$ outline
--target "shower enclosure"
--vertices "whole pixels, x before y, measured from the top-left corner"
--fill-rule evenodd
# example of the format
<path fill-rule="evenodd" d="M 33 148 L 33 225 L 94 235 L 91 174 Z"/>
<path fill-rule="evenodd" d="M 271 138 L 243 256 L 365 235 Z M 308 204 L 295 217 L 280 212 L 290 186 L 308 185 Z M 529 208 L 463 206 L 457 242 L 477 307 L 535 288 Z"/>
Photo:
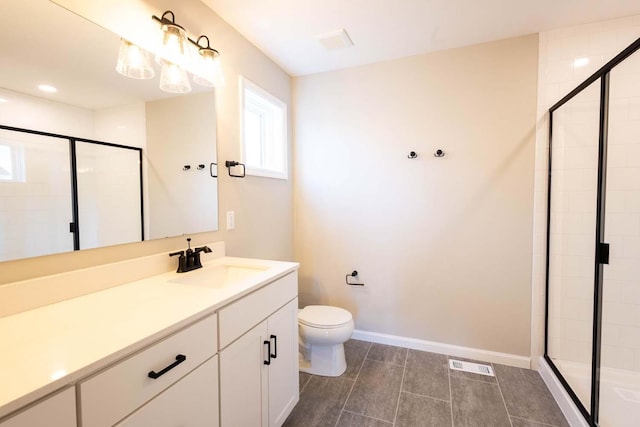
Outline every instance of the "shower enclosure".
<path fill-rule="evenodd" d="M 617 427 L 638 426 L 640 420 L 640 38 L 588 79 L 550 108 L 549 177 L 548 187 L 545 358 L 589 424 L 593 426 Z"/>
<path fill-rule="evenodd" d="M 0 261 L 29 257 L 145 240 L 144 225 L 142 166 L 142 149 L 138 148 L 55 134 L 0 125 Z"/>

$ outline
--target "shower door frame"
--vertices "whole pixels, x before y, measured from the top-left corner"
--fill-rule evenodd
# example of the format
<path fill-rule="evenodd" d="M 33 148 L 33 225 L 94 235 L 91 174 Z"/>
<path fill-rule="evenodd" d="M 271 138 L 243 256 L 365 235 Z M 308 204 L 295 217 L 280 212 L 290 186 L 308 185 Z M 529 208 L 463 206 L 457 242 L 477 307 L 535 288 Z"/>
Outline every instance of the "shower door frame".
<path fill-rule="evenodd" d="M 605 217 L 608 127 L 609 99 L 609 83 L 611 70 L 630 56 L 640 49 L 640 37 L 574 89 L 549 109 L 549 137 L 548 160 L 546 257 L 546 265 L 545 278 L 546 282 L 545 305 L 545 335 L 544 358 L 590 426 L 598 426 L 599 414 L 602 308 L 603 265 L 608 264 L 609 254 L 609 246 L 604 240 L 605 235 L 604 224 Z M 554 112 L 599 79 L 600 91 L 599 131 L 597 183 L 596 236 L 594 260 L 593 326 L 592 333 L 591 399 L 589 412 L 585 407 L 548 354 L 549 332 L 549 264 L 551 209 L 553 120 Z"/>
<path fill-rule="evenodd" d="M 78 142 L 136 151 L 138 152 L 139 172 L 140 207 L 141 241 L 145 241 L 144 206 L 144 196 L 143 161 L 142 148 L 77 137 L 35 130 L 4 125 L 0 125 L 0 129 L 5 130 L 49 137 L 61 139 L 69 141 L 69 157 L 71 188 L 71 211 L 72 221 L 69 225 L 69 230 L 73 235 L 73 243 L 74 251 L 81 250 L 80 243 L 79 210 L 78 178 L 76 148 Z"/>

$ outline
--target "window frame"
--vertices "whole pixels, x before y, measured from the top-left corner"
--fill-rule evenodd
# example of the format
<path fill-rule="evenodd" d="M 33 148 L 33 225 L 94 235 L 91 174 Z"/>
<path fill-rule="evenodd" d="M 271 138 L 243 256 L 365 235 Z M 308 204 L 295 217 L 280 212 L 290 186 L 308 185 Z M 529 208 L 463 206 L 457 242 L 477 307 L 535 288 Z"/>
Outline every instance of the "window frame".
<path fill-rule="evenodd" d="M 241 147 L 241 160 L 245 165 L 245 173 L 248 175 L 271 178 L 287 180 L 289 176 L 288 171 L 289 146 L 288 121 L 288 105 L 283 101 L 256 84 L 244 76 L 239 76 L 239 97 L 240 101 L 239 122 L 239 127 Z M 273 111 L 276 107 L 282 111 L 282 143 L 281 152 L 273 154 L 281 157 L 282 165 L 282 169 L 278 170 L 269 168 L 252 166 L 246 163 L 247 157 L 245 138 L 244 124 L 245 107 L 247 106 L 246 95 L 247 89 L 259 98 L 259 102 L 253 102 L 249 108 L 254 107 L 261 103 L 264 106 L 255 108 L 254 112 L 262 117 L 269 110 Z M 272 137 L 277 131 L 274 129 L 264 129 L 274 126 L 273 120 L 266 120 L 261 127 L 261 147 L 260 151 L 261 157 L 264 156 L 267 144 L 273 147 L 274 143 L 268 144 L 265 140 Z"/>

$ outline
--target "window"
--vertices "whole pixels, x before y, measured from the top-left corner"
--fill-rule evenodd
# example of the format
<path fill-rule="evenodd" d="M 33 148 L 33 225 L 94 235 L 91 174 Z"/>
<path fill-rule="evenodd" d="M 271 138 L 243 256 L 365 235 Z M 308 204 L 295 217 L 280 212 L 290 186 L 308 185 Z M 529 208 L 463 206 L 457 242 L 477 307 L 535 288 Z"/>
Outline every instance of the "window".
<path fill-rule="evenodd" d="M 287 127 L 286 123 L 287 109 L 286 104 L 244 77 L 240 77 L 241 107 L 241 125 L 243 160 L 246 166 L 246 173 L 250 175 L 284 179 L 288 178 L 287 164 L 288 160 L 287 149 Z"/>
<path fill-rule="evenodd" d="M 0 143 L 0 181 L 9 182 L 25 182 L 24 169 L 24 152 L 22 148 L 23 147 Z"/>

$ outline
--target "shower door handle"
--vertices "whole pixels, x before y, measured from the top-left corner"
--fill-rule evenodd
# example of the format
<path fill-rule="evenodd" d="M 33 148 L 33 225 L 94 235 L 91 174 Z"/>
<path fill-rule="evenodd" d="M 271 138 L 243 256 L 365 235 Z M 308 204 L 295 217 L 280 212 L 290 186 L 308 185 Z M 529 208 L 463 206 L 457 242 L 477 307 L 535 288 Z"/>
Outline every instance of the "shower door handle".
<path fill-rule="evenodd" d="M 598 244 L 597 253 L 597 262 L 601 264 L 609 264 L 610 245 L 607 243 L 600 243 Z"/>

